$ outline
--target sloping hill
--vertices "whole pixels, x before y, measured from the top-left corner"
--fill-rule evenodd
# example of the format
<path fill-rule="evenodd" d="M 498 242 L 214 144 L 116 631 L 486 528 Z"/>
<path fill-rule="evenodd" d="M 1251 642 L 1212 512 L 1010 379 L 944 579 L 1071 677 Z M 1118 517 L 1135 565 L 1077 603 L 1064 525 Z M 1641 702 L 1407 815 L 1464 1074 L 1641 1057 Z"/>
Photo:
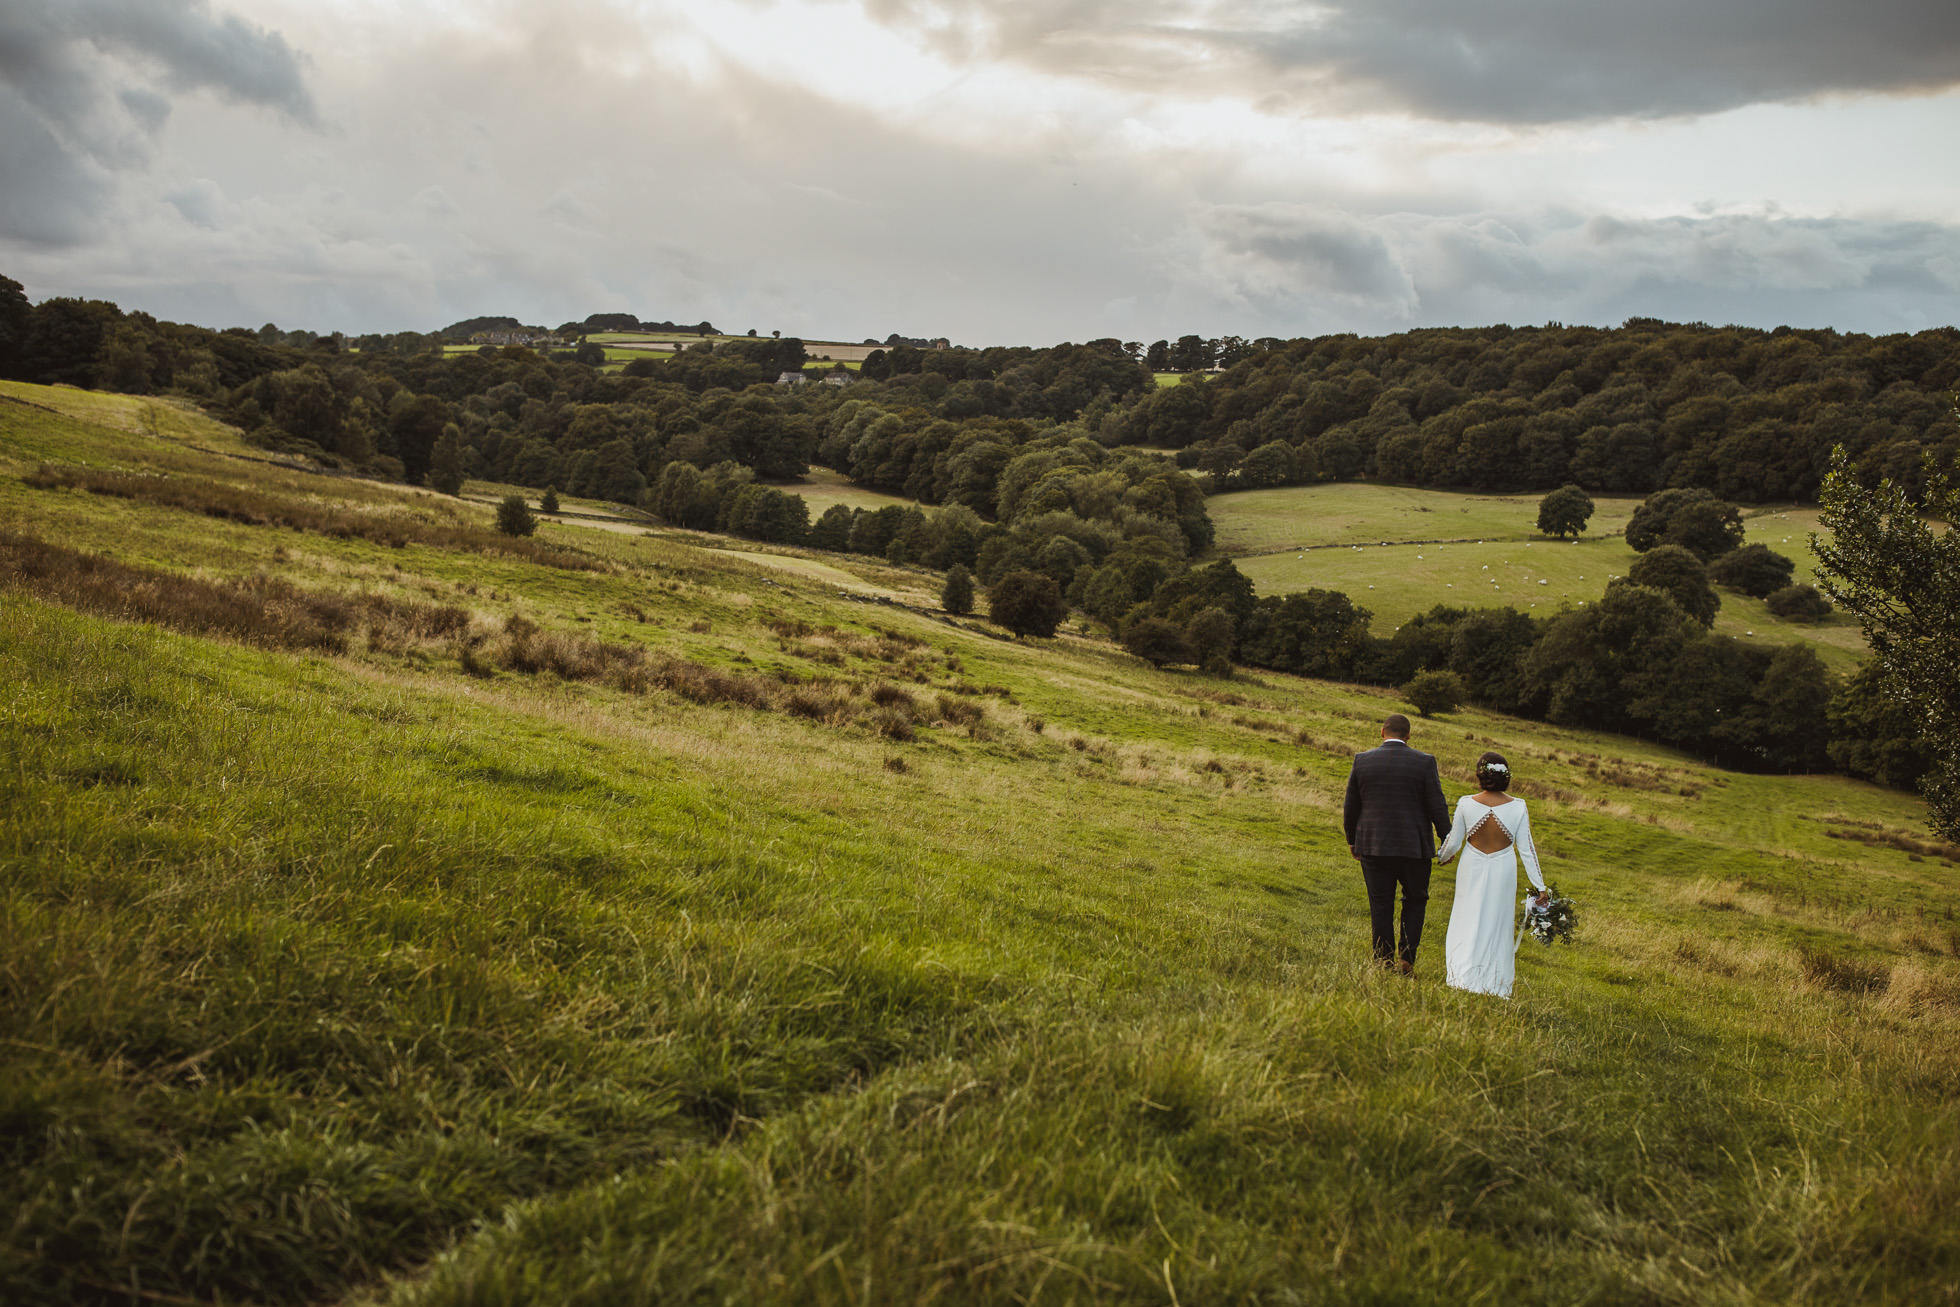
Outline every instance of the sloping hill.
<path fill-rule="evenodd" d="M 1418 728 L 1460 790 L 1477 751 L 1496 746 L 1517 765 L 1554 877 L 1585 913 L 1578 947 L 1524 952 L 1516 1001 L 1478 1000 L 1437 982 L 1451 875 L 1440 874 L 1420 976 L 1412 983 L 1365 966 L 1365 904 L 1336 822 L 1348 757 L 1393 705 L 1372 691 L 1273 676 L 1161 674 L 1097 641 L 1007 642 L 982 624 L 841 596 L 831 579 L 722 553 L 701 537 L 546 525 L 532 542 L 496 538 L 480 506 L 253 462 L 194 414 L 148 423 L 142 402 L 10 386 L 0 406 L 0 1042 L 6 1157 L 0 1284 L 8 1301 L 781 1302 L 1464 1302 L 1940 1301 L 1959 1272 L 1960 939 L 1950 850 L 1921 842 L 1915 800 L 1837 777 L 1734 776 L 1638 743 L 1468 712 Z M 821 555 L 880 591 L 930 590 L 930 578 Z"/>

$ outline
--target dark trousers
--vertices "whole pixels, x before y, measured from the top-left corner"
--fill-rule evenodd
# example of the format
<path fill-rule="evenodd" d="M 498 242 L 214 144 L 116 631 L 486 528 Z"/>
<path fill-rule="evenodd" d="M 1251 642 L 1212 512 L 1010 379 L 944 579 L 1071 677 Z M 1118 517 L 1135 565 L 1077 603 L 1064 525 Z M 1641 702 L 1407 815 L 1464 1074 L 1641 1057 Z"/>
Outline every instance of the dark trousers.
<path fill-rule="evenodd" d="M 1395 895 L 1399 884 L 1402 894 L 1400 959 L 1413 965 L 1421 937 L 1429 893 L 1432 861 L 1428 858 L 1361 856 L 1360 861 L 1369 899 L 1374 957 L 1385 964 L 1397 958 L 1394 929 Z"/>

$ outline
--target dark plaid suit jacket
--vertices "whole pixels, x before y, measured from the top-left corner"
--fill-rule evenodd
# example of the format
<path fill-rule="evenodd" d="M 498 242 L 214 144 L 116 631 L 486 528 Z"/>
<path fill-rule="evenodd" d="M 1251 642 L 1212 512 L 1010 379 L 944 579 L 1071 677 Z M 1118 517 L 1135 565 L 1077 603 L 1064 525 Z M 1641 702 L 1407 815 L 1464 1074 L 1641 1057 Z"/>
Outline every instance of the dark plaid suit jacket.
<path fill-rule="evenodd" d="M 1356 853 L 1364 857 L 1433 857 L 1437 839 L 1447 834 L 1451 817 L 1442 792 L 1436 758 L 1401 742 L 1387 742 L 1355 757 L 1346 789 L 1343 817 L 1344 834 Z"/>

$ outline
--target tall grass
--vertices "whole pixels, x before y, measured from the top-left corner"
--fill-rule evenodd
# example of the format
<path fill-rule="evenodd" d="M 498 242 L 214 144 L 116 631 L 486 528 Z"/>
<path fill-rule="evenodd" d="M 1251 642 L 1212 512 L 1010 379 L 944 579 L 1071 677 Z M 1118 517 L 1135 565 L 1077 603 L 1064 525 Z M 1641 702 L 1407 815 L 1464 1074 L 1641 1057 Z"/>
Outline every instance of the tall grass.
<path fill-rule="evenodd" d="M 1838 778 L 1731 776 L 1643 744 L 1466 711 L 1419 735 L 1453 778 L 1486 746 L 1513 758 L 1549 865 L 1586 911 L 1578 947 L 1525 953 L 1511 1004 L 1444 989 L 1429 945 L 1411 982 L 1366 967 L 1364 903 L 1335 821 L 1348 755 L 1393 705 L 1359 687 L 1160 673 L 1089 641 L 1002 642 L 895 610 L 878 615 L 678 542 L 594 544 L 610 568 L 586 574 L 431 547 L 377 567 L 359 540 L 290 555 L 291 532 L 0 482 L 0 503 L 33 505 L 46 553 L 9 544 L 14 579 L 0 596 L 0 1211 L 0 1299 L 11 1302 L 651 1303 L 655 1302 L 1902 1303 L 1953 1301 L 1960 1278 L 1960 928 L 1949 866 L 1885 837 L 1912 829 L 1915 801 Z M 256 600 L 352 613 L 341 645 L 251 635 L 184 615 Z M 108 558 L 139 524 L 151 556 L 221 560 L 236 581 Z M 1443 871 L 1431 914 L 1439 938 L 1451 888 Z M 35 429 L 52 458 L 80 437 Z"/>

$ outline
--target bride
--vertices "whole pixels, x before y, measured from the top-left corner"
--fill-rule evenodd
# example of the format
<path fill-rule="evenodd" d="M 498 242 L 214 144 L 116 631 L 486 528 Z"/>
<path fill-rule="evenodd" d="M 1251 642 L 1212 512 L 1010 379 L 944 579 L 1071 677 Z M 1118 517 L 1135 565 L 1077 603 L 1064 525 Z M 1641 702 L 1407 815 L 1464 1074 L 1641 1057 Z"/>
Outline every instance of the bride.
<path fill-rule="evenodd" d="M 1503 755 L 1486 751 L 1477 762 L 1477 777 L 1483 791 L 1462 797 L 1456 805 L 1453 828 L 1436 858 L 1444 863 L 1462 853 L 1445 945 L 1446 982 L 1453 987 L 1510 998 L 1514 978 L 1516 941 L 1513 923 L 1519 857 L 1542 903 L 1547 897 L 1524 801 L 1506 795 L 1512 777 Z"/>

